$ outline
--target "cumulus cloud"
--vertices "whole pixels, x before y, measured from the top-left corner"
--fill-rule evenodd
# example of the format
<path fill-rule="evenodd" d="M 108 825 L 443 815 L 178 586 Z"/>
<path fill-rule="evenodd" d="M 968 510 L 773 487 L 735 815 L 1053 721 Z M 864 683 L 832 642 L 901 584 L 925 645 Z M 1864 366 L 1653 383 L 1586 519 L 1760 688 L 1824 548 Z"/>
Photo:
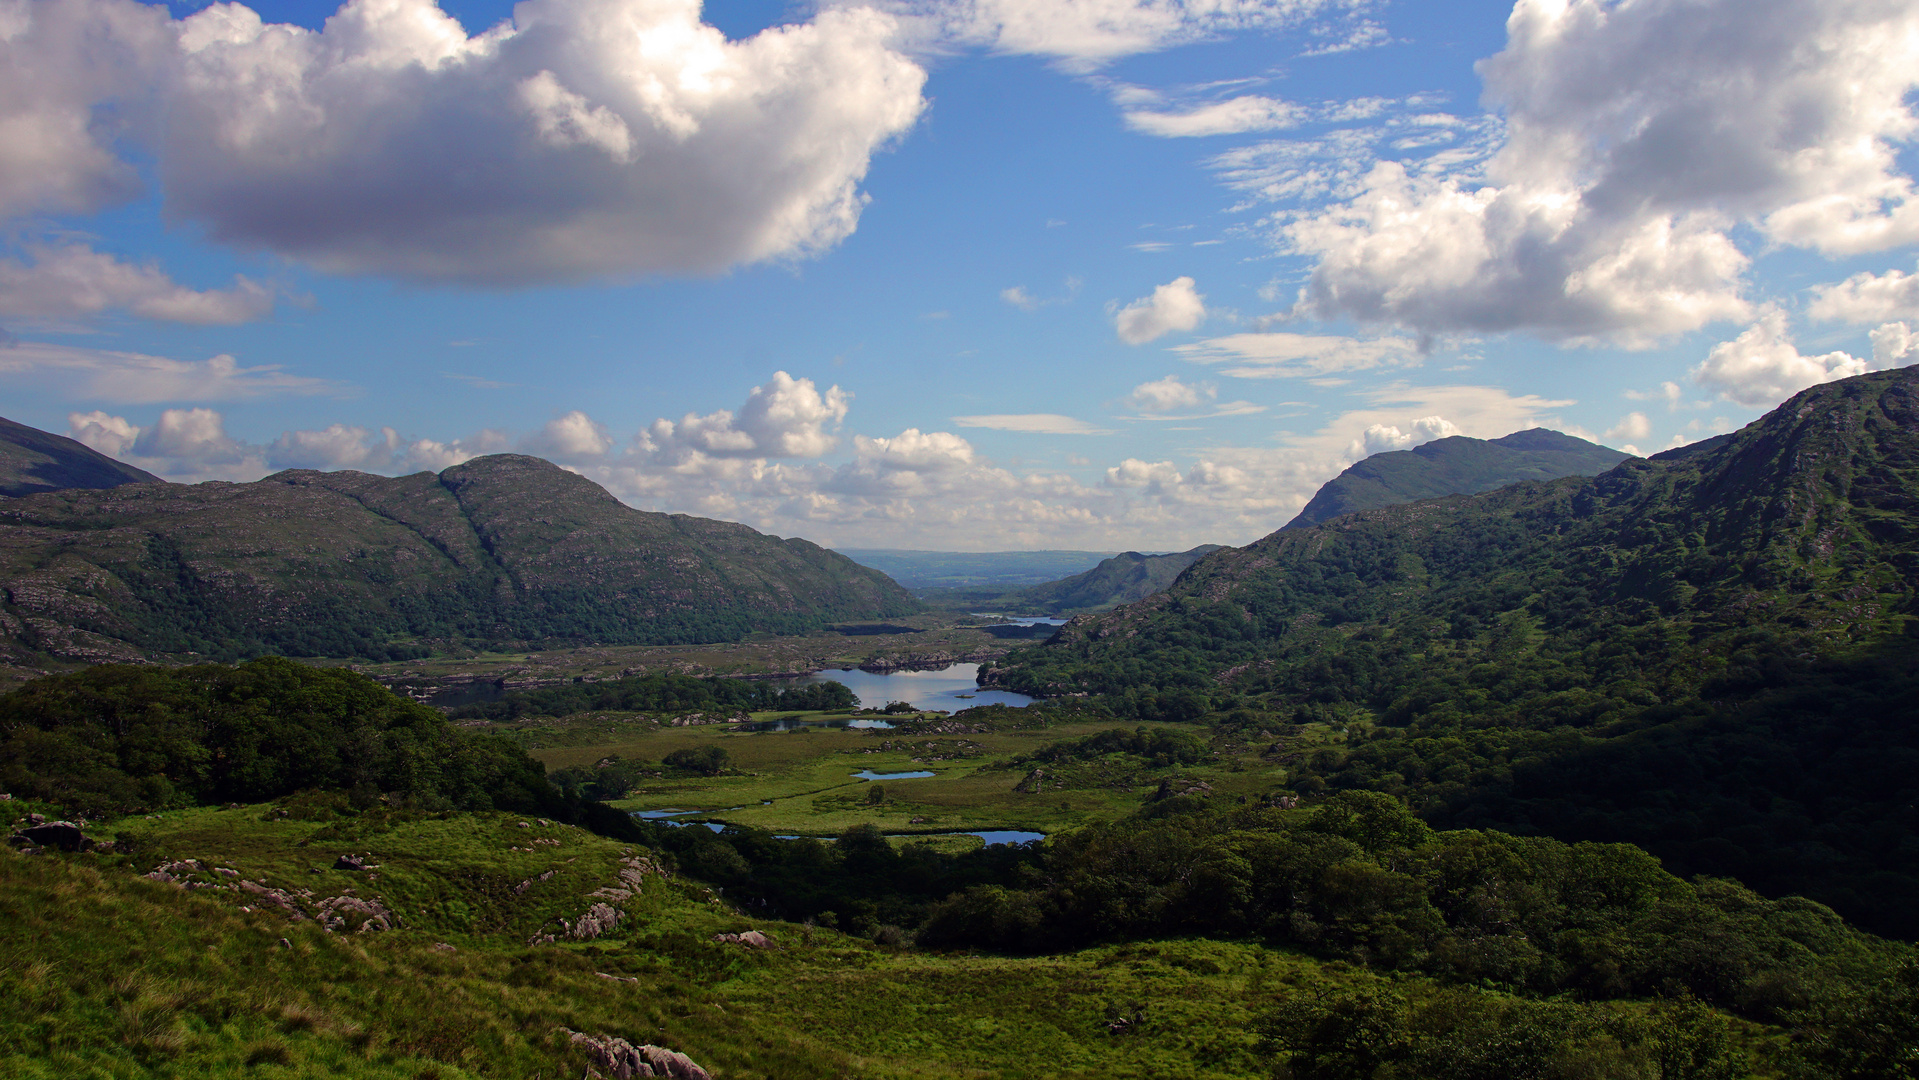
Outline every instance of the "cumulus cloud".
<path fill-rule="evenodd" d="M 1870 336 L 1873 352 L 1873 367 L 1880 370 L 1919 364 L 1919 332 L 1914 331 L 1904 322 L 1893 322 L 1877 327 Z"/>
<path fill-rule="evenodd" d="M 189 483 L 207 480 L 252 481 L 269 471 L 261 448 L 248 446 L 227 435 L 221 413 L 204 407 L 163 410 L 153 424 L 143 427 L 102 411 L 69 414 L 69 436 L 94 449 L 172 481 Z"/>
<path fill-rule="evenodd" d="M 150 116 L 145 109 L 174 44 L 165 8 L 120 0 L 63 0 L 54 4 L 14 0 L 0 7 L 0 218 L 40 211 L 60 213 L 91 212 L 138 195 L 140 184 L 135 169 L 116 154 L 114 142 Z"/>
<path fill-rule="evenodd" d="M 834 431 L 844 419 L 853 396 L 835 385 L 822 393 L 810 378 L 795 378 L 778 370 L 767 384 L 752 389 L 738 414 L 724 410 L 705 415 L 689 413 L 677 422 L 661 418 L 637 438 L 635 451 L 648 457 L 685 464 L 716 458 L 756 459 L 820 457 L 839 445 Z"/>
<path fill-rule="evenodd" d="M 858 189 L 874 153 L 917 122 L 925 70 L 891 45 L 898 21 L 871 7 L 838 8 L 734 42 L 700 20 L 700 0 L 530 0 L 515 7 L 513 21 L 473 38 L 430 0 L 349 0 L 318 31 L 267 22 L 241 4 L 217 3 L 175 22 L 159 8 L 112 0 L 49 0 L 11 5 L 0 84 L 0 131 L 0 204 L 16 210 L 88 210 L 136 191 L 133 171 L 113 155 L 118 134 L 151 147 L 167 210 L 223 242 L 273 251 L 333 272 L 500 286 L 665 273 L 714 273 L 742 264 L 820 253 L 854 231 L 864 200 Z M 100 117 L 127 118 L 122 133 Z"/>
<path fill-rule="evenodd" d="M 1173 350 L 1196 364 L 1223 364 L 1222 373 L 1233 377 L 1257 379 L 1317 377 L 1383 368 L 1411 366 L 1421 362 L 1419 343 L 1411 338 L 1391 336 L 1372 338 L 1271 332 L 1235 334 L 1177 346 Z"/>
<path fill-rule="evenodd" d="M 392 467 L 396 452 L 400 449 L 400 438 L 393 428 L 383 428 L 378 434 L 362 427 L 336 423 L 324 429 L 285 432 L 266 448 L 266 462 L 276 469 L 295 468 L 326 470 L 346 468 L 384 470 Z"/>
<path fill-rule="evenodd" d="M 1644 413 L 1635 411 L 1627 414 L 1615 425 L 1604 433 L 1603 438 L 1610 440 L 1643 440 L 1651 434 L 1651 424 L 1649 419 Z M 1629 452 L 1637 453 L 1636 449 Z"/>
<path fill-rule="evenodd" d="M 1097 435 L 1111 434 L 1111 430 L 1103 429 L 1076 418 L 1059 414 L 984 414 L 951 417 L 960 426 L 1043 434 Z"/>
<path fill-rule="evenodd" d="M 0 316 L 53 319 L 95 315 L 108 310 L 124 310 L 151 319 L 202 325 L 234 325 L 266 317 L 275 306 L 271 289 L 239 275 L 231 288 L 200 291 L 179 285 L 157 266 L 131 264 L 77 243 L 58 247 L 30 246 L 31 264 L 12 258 L 0 258 Z"/>
<path fill-rule="evenodd" d="M 548 422 L 540 431 L 525 441 L 524 447 L 528 453 L 563 461 L 601 457 L 612 449 L 614 442 L 603 425 L 593 420 L 583 411 L 573 410 Z"/>
<path fill-rule="evenodd" d="M 277 365 L 241 366 L 233 356 L 221 354 L 202 361 L 183 361 L 149 355 L 24 341 L 0 352 L 0 377 L 38 383 L 76 397 L 127 404 L 192 400 L 222 401 L 284 396 L 347 396 L 352 388 L 334 381 L 290 374 Z"/>
<path fill-rule="evenodd" d="M 1128 110 L 1123 114 L 1126 124 L 1137 132 L 1163 137 L 1196 137 L 1281 129 L 1295 126 L 1308 115 L 1308 110 L 1283 100 L 1257 95 L 1246 95 L 1178 111 L 1143 109 Z"/>
<path fill-rule="evenodd" d="M 1907 96 L 1919 80 L 1919 8 L 1860 0 L 1811 5 L 1788 0 L 1520 0 L 1509 19 L 1507 48 L 1479 65 L 1489 102 L 1504 109 L 1505 140 L 1491 161 L 1375 162 L 1332 207 L 1282 215 L 1276 230 L 1283 248 L 1318 260 L 1297 307 L 1301 313 L 1401 324 L 1427 332 L 1528 330 L 1563 341 L 1606 340 L 1637 346 L 1719 320 L 1750 317 L 1741 282 L 1750 260 L 1733 241 L 1733 229 L 1749 225 L 1770 241 L 1835 253 L 1879 250 L 1919 239 L 1919 201 L 1896 156 L 1917 125 Z"/>
<path fill-rule="evenodd" d="M 1883 274 L 1859 273 L 1838 284 L 1817 287 L 1808 312 L 1815 319 L 1860 324 L 1887 320 L 1910 319 L 1919 320 L 1919 274 L 1906 274 L 1896 269 Z"/>
<path fill-rule="evenodd" d="M 1206 316 L 1203 296 L 1196 292 L 1194 279 L 1189 276 L 1181 276 L 1166 284 L 1156 287 L 1152 295 L 1135 301 L 1115 314 L 1115 327 L 1120 339 L 1129 344 L 1143 344 L 1171 332 L 1193 330 Z"/>
<path fill-rule="evenodd" d="M 1385 452 L 1407 450 L 1434 440 L 1462 434 L 1460 427 L 1440 416 L 1434 415 L 1415 419 L 1404 432 L 1397 426 L 1376 423 L 1369 425 L 1348 449 L 1348 456 L 1357 459 Z"/>
<path fill-rule="evenodd" d="M 1757 408 L 1769 407 L 1813 385 L 1861 374 L 1869 368 L 1865 360 L 1837 351 L 1816 356 L 1803 356 L 1793 343 L 1784 310 L 1771 308 L 1752 326 L 1734 340 L 1717 344 L 1693 373 L 1695 382 L 1739 404 Z"/>

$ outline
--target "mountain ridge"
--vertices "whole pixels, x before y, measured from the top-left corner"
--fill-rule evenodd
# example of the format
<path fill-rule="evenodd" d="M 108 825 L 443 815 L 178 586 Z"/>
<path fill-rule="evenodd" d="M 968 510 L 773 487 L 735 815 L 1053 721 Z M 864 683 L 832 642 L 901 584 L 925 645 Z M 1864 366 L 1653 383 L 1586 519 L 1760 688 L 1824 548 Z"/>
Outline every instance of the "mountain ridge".
<path fill-rule="evenodd" d="M 1376 453 L 1347 468 L 1320 488 L 1297 516 L 1281 528 L 1298 528 L 1321 523 L 1347 513 L 1449 495 L 1477 493 L 1528 480 L 1548 480 L 1571 475 L 1595 475 L 1619 464 L 1631 455 L 1545 428 L 1530 428 L 1491 441 L 1455 436 L 1434 440 L 1408 450 Z"/>
<path fill-rule="evenodd" d="M 135 659 L 155 654 L 367 656 L 378 660 L 419 654 L 419 639 L 491 642 L 586 641 L 640 645 L 732 640 L 756 630 L 811 629 L 832 621 L 909 614 L 920 606 L 891 579 L 804 540 L 768 537 L 743 525 L 629 509 L 591 481 L 537 458 L 495 454 L 432 473 L 389 478 L 348 471 L 287 470 L 250 484 L 150 485 L 32 494 L 0 505 L 0 646 L 18 663 L 37 653 L 70 659 Z"/>
<path fill-rule="evenodd" d="M 47 491 L 75 488 L 98 489 L 137 483 L 163 483 L 162 478 L 106 456 L 77 441 L 0 417 L 0 496 L 15 497 Z"/>

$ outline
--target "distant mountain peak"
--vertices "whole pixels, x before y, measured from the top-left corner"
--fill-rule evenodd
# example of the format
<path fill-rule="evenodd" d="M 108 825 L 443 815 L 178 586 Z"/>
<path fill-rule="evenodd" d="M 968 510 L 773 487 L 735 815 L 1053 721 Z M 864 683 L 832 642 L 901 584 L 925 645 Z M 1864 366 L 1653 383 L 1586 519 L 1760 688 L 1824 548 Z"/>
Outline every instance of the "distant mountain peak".
<path fill-rule="evenodd" d="M 1452 495 L 1484 492 L 1519 482 L 1597 475 L 1628 459 L 1630 455 L 1546 428 L 1530 428 L 1491 441 L 1457 435 L 1427 442 L 1410 450 L 1379 453 L 1358 462 L 1324 485 L 1285 529 L 1315 525 L 1351 512 Z"/>
<path fill-rule="evenodd" d="M 130 484 L 163 482 L 161 478 L 116 460 L 73 440 L 0 417 L 0 496 L 15 497 L 41 492 L 69 489 L 104 489 Z"/>

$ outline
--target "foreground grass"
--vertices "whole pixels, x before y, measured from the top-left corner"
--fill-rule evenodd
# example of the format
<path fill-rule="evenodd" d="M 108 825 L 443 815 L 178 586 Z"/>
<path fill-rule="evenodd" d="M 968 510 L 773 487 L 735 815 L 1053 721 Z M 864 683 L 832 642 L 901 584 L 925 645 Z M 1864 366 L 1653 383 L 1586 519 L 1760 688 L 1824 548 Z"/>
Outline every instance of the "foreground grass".
<path fill-rule="evenodd" d="M 885 947 L 823 929 L 746 918 L 697 882 L 653 873 L 625 900 L 620 927 L 593 941 L 525 944 L 584 912 L 633 849 L 571 828 L 493 814 L 429 814 L 378 810 L 339 822 L 297 821 L 263 806 L 173 813 L 109 826 L 132 854 L 0 854 L 0 1075 L 35 1078 L 114 1077 L 578 1077 L 586 1067 L 565 1032 L 608 1034 L 680 1049 L 722 1078 L 1257 1077 L 1271 1073 L 1253 1034 L 1253 1017 L 1287 994 L 1388 982 L 1370 973 L 1243 943 L 1198 940 L 1142 943 L 1037 959 L 932 953 Z M 242 879 L 292 891 L 377 898 L 401 920 L 390 932 L 332 933 L 282 915 L 232 885 Z M 160 861 L 201 859 L 200 890 L 139 877 Z M 711 940 L 716 934 L 755 928 L 770 933 L 778 947 L 762 952 Z M 330 868 L 348 851 L 378 868 L 358 873 Z M 1118 1015 L 1144 1021 L 1117 1035 L 1108 1025 Z"/>

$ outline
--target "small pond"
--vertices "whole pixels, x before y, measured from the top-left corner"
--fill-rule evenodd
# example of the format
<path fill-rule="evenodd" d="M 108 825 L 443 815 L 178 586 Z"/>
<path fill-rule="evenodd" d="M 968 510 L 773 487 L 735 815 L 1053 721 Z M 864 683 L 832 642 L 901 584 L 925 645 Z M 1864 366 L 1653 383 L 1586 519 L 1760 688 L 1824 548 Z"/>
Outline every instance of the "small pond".
<path fill-rule="evenodd" d="M 932 777 L 936 774 L 932 771 L 922 770 L 885 773 L 877 772 L 869 769 L 850 774 L 864 781 L 885 780 L 897 780 Z"/>
<path fill-rule="evenodd" d="M 746 732 L 774 732 L 795 730 L 805 728 L 849 729 L 890 729 L 895 726 L 888 720 L 869 718 L 856 718 L 819 721 L 799 720 L 774 720 L 737 724 L 732 730 Z"/>

